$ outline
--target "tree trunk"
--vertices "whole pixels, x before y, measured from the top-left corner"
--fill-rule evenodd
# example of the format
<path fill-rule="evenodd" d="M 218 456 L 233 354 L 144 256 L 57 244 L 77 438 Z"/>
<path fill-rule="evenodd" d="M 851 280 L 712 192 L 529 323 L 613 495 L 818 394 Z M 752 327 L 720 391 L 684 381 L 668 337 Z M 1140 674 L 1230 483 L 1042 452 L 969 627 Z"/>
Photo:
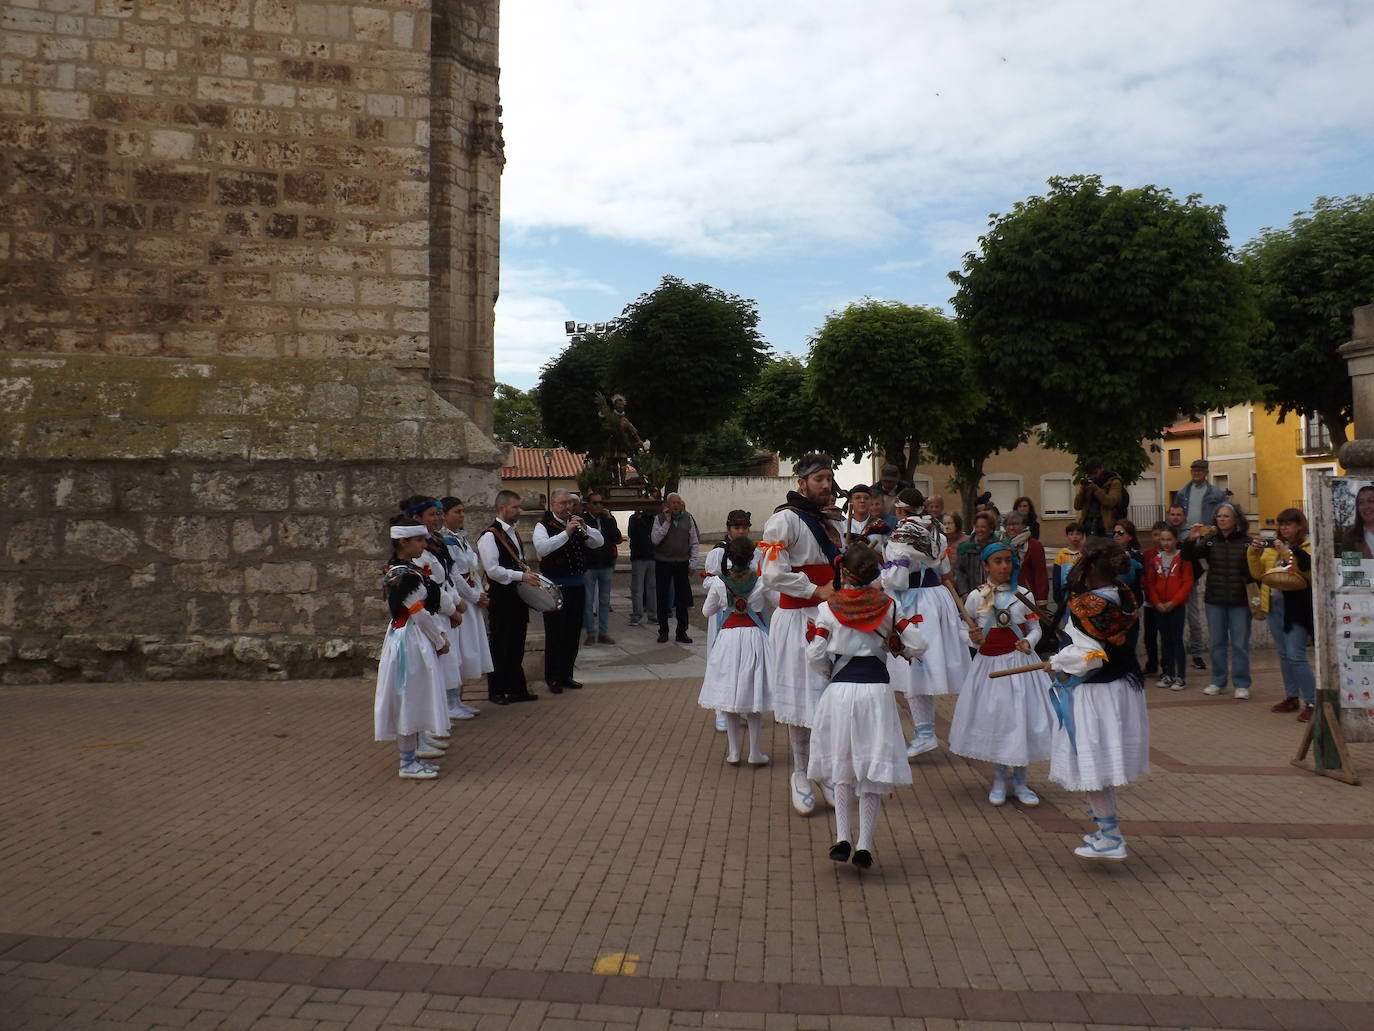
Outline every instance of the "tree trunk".
<path fill-rule="evenodd" d="M 955 484 L 959 491 L 962 503 L 964 532 L 971 534 L 975 503 L 980 491 L 984 463 L 982 459 L 966 463 L 961 466 L 955 466 Z"/>
<path fill-rule="evenodd" d="M 1348 441 L 1347 431 L 1349 424 L 1340 412 L 1323 411 L 1318 413 L 1320 420 L 1326 428 L 1331 441 L 1333 453 L 1338 452 L 1341 446 Z"/>

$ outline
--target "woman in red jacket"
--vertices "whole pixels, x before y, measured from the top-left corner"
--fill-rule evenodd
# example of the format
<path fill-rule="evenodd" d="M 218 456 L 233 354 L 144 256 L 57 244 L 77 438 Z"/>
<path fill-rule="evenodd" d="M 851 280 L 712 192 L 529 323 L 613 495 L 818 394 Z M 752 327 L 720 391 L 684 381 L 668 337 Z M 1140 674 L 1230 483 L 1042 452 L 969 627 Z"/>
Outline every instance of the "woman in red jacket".
<path fill-rule="evenodd" d="M 1162 661 L 1158 687 L 1170 687 L 1177 692 L 1185 689 L 1186 654 L 1184 649 L 1183 636 L 1188 598 L 1195 585 L 1191 562 L 1184 561 L 1179 551 L 1177 535 L 1172 527 L 1159 529 L 1159 549 L 1151 549 L 1150 559 L 1145 564 L 1145 590 L 1149 603 L 1153 607 L 1161 641 Z"/>

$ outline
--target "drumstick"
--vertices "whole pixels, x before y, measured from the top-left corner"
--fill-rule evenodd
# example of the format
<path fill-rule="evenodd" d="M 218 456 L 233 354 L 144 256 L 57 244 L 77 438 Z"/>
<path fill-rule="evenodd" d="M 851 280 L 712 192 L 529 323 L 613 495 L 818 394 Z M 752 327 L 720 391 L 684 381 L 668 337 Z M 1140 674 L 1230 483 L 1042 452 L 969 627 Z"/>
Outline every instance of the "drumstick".
<path fill-rule="evenodd" d="M 1040 662 L 1032 664 L 1002 670 L 989 674 L 989 679 L 995 679 L 1033 671 L 1048 670 L 1052 668 L 1050 662 Z"/>
<path fill-rule="evenodd" d="M 941 581 L 955 601 L 957 611 L 964 619 L 970 630 L 974 630 L 978 629 L 978 624 L 967 612 L 962 601 L 952 585 L 947 581 Z"/>

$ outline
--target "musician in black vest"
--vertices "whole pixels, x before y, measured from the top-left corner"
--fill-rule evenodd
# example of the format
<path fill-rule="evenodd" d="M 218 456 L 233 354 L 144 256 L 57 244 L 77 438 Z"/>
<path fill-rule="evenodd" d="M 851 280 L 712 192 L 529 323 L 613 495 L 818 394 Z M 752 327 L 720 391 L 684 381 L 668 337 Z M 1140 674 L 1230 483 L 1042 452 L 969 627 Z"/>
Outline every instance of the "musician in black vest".
<path fill-rule="evenodd" d="M 578 500 L 568 489 L 559 488 L 552 491 L 551 506 L 534 530 L 534 546 L 539 555 L 541 573 L 558 586 L 563 594 L 563 604 L 558 610 L 543 613 L 545 632 L 545 680 L 552 694 L 561 694 L 565 688 L 579 689 L 583 686 L 574 679 L 574 669 L 579 647 L 586 598 L 585 577 L 588 549 L 603 547 L 603 535 L 573 512 Z"/>
<path fill-rule="evenodd" d="M 501 490 L 494 499 L 498 518 L 483 532 L 478 542 L 478 552 L 489 583 L 490 646 L 493 669 L 488 675 L 489 700 L 500 705 L 537 699 L 537 695 L 529 691 L 523 668 L 529 609 L 517 593 L 517 585 L 523 581 L 537 586 L 539 576 L 528 570 L 516 526 L 521 510 L 519 495 L 509 490 Z"/>

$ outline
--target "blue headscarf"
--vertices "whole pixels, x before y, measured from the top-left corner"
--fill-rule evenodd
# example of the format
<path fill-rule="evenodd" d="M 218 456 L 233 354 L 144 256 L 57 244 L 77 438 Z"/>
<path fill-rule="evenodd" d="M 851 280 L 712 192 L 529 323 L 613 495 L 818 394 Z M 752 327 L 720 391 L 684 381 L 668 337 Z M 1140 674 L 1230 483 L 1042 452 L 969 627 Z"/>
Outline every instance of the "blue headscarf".
<path fill-rule="evenodd" d="M 438 509 L 441 514 L 444 510 L 442 505 L 438 500 L 430 498 L 417 503 L 406 509 L 404 515 L 411 517 L 418 517 L 429 508 L 432 506 Z"/>
<path fill-rule="evenodd" d="M 1021 567 L 1021 558 L 1019 550 L 1012 547 L 1010 543 L 1004 540 L 994 539 L 987 544 L 980 552 L 980 560 L 985 563 L 992 555 L 1004 550 L 1009 552 L 1012 557 L 1012 574 L 1010 582 L 1013 588 L 1019 586 L 1019 575 Z"/>

